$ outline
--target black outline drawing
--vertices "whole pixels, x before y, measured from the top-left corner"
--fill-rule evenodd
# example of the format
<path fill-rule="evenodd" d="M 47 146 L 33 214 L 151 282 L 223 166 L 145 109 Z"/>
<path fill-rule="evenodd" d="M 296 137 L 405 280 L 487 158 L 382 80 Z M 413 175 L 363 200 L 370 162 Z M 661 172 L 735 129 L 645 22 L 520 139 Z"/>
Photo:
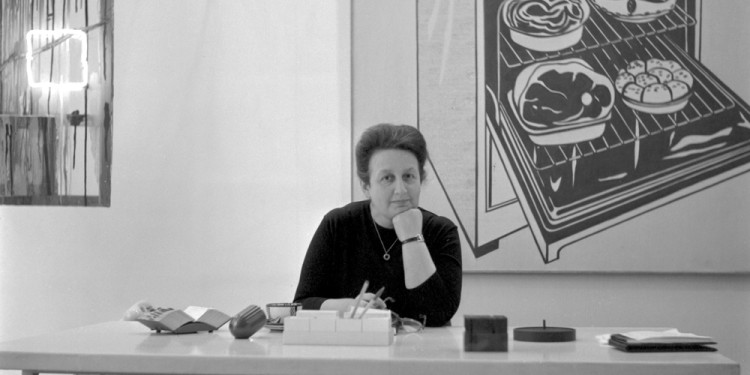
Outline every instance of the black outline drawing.
<path fill-rule="evenodd" d="M 475 67 L 484 71 L 484 107 L 485 119 L 477 118 L 487 126 L 477 125 L 477 181 L 475 217 L 462 216 L 454 204 L 451 191 L 442 182 L 439 165 L 434 165 L 436 174 L 469 242 L 474 256 L 478 258 L 498 249 L 499 240 L 527 227 L 519 224 L 502 233 L 495 232 L 491 239 L 479 240 L 478 223 L 482 216 L 497 208 L 492 199 L 493 173 L 506 173 L 518 199 L 498 202 L 497 206 L 520 205 L 544 264 L 559 260 L 562 248 L 626 221 L 750 171 L 750 106 L 700 62 L 700 31 L 701 1 L 677 0 L 676 7 L 667 14 L 645 23 L 628 23 L 606 14 L 593 0 L 586 0 L 591 13 L 584 25 L 581 40 L 559 51 L 538 52 L 521 46 L 510 37 L 510 31 L 502 16 L 503 0 L 477 1 L 476 7 L 482 7 L 484 29 L 478 31 L 478 40 L 484 43 L 484 60 Z M 619 92 L 615 93 L 615 103 L 601 136 L 575 143 L 539 145 L 532 141 L 509 97 L 517 77 L 524 68 L 541 61 L 556 62 L 573 58 L 581 59 L 614 83 L 619 73 L 632 61 L 654 59 L 677 62 L 691 73 L 695 81 L 685 107 L 670 114 L 649 114 L 627 106 Z"/>

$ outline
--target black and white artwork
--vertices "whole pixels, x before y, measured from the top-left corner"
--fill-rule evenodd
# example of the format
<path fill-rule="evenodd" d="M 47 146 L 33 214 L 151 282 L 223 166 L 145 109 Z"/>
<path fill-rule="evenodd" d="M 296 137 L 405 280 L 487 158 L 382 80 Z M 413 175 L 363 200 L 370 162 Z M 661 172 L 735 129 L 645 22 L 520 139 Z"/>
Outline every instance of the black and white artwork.
<path fill-rule="evenodd" d="M 109 0 L 74 0 L 52 1 L 0 0 L 0 133 L 0 205 L 43 206 L 80 206 L 109 207 L 112 187 L 111 180 L 114 106 L 113 51 L 113 2 Z"/>
<path fill-rule="evenodd" d="M 736 88 L 748 89 L 747 76 L 727 83 L 712 70 L 732 71 L 721 60 L 732 60 L 736 41 L 718 45 L 710 22 L 747 5 L 739 0 L 718 4 L 689 0 L 491 0 L 472 2 L 418 0 L 419 126 L 432 148 L 431 162 L 437 181 L 465 236 L 465 263 L 468 270 L 490 271 L 691 272 L 746 272 L 750 270 L 746 232 L 747 212 L 748 170 L 750 166 L 750 108 Z M 711 68 L 702 60 L 710 52 Z"/>

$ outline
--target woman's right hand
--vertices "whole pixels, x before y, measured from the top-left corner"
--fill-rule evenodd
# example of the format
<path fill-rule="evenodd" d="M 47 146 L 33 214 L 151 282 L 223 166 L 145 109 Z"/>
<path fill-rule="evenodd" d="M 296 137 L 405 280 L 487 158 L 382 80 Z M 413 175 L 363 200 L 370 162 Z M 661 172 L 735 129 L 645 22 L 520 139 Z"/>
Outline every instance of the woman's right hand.
<path fill-rule="evenodd" d="M 364 307 L 371 301 L 373 301 L 373 304 L 371 306 L 372 309 L 385 309 L 387 308 L 386 304 L 383 299 L 379 298 L 380 297 L 376 298 L 376 295 L 373 293 L 365 293 L 362 298 L 362 300 L 360 303 L 360 307 Z"/>

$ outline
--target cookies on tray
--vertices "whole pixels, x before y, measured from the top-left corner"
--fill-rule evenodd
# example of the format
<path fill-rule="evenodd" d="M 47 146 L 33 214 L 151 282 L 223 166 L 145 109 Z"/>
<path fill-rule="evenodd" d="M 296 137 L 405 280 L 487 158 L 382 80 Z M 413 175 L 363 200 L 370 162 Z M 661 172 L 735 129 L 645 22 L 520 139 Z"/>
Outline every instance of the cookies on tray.
<path fill-rule="evenodd" d="M 674 60 L 664 60 L 656 58 L 651 58 L 646 61 L 636 60 L 629 62 L 626 68 L 620 70 L 615 80 L 615 89 L 622 95 L 624 103 L 635 110 L 652 114 L 664 114 L 676 112 L 684 108 L 691 94 L 694 81 L 693 75 Z"/>

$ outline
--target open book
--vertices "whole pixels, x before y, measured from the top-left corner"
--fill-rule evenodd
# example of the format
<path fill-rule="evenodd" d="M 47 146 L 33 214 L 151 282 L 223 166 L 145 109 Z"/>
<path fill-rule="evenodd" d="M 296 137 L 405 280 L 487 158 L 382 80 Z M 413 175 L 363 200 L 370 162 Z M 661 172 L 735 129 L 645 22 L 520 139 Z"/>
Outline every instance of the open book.
<path fill-rule="evenodd" d="M 711 337 L 679 332 L 676 328 L 663 331 L 635 331 L 624 333 L 619 333 L 611 335 L 609 340 L 609 344 L 621 350 L 628 351 L 715 351 L 716 349 L 705 345 L 716 344 L 715 340 Z"/>
<path fill-rule="evenodd" d="M 135 319 L 158 333 L 163 330 L 175 333 L 193 333 L 201 331 L 207 331 L 211 332 L 218 329 L 232 318 L 228 315 L 216 309 L 194 306 L 189 306 L 183 310 L 179 310 L 168 308 L 158 308 L 148 312 Z"/>

